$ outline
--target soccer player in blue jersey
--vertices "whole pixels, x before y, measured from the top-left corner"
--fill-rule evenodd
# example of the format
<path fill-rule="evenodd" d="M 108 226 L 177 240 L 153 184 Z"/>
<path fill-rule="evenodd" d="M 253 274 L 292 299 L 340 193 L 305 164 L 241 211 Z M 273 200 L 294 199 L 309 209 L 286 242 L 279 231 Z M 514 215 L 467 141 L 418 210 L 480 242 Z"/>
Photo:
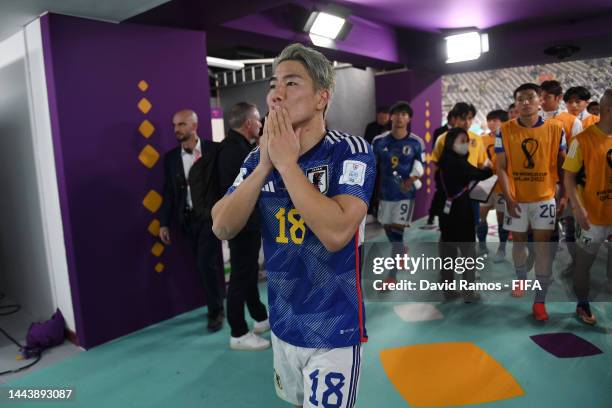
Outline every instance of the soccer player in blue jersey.
<path fill-rule="evenodd" d="M 392 129 L 374 138 L 373 143 L 373 148 L 380 167 L 380 199 L 378 217 L 387 237 L 392 245 L 391 256 L 408 252 L 403 243 L 403 233 L 412 220 L 416 191 L 420 184 L 419 178 L 424 174 L 424 157 L 425 145 L 422 139 L 410 131 L 410 122 L 413 115 L 413 110 L 408 102 L 398 101 L 390 109 Z M 396 282 L 397 269 L 392 269 L 385 282 Z"/>
<path fill-rule="evenodd" d="M 246 159 L 233 185 L 212 210 L 214 232 L 221 239 L 229 239 L 239 232 L 256 206 L 260 214 L 268 280 L 268 295 L 276 391 L 280 398 L 300 407 L 353 407 L 356 398 L 361 361 L 361 343 L 367 340 L 365 328 L 365 310 L 361 296 L 359 246 L 362 241 L 366 214 L 375 176 L 375 158 L 371 147 L 364 139 L 335 131 L 326 131 L 324 119 L 333 89 L 334 73 L 331 63 L 319 52 L 299 44 L 291 44 L 275 60 L 267 100 L 269 112 L 259 146 Z"/>

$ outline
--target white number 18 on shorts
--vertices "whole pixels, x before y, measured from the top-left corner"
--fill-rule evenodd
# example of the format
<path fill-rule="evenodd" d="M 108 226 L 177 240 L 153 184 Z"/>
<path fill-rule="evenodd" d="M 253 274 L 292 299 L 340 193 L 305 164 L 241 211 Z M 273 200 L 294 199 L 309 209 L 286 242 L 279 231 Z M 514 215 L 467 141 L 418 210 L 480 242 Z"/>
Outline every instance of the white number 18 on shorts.
<path fill-rule="evenodd" d="M 306 407 L 341 408 L 352 408 L 356 400 L 361 364 L 362 349 L 360 344 L 355 346 L 329 349 L 304 348 L 291 345 L 278 338 L 272 333 L 272 345 L 274 357 L 274 381 L 277 394 L 280 398 L 294 405 Z"/>

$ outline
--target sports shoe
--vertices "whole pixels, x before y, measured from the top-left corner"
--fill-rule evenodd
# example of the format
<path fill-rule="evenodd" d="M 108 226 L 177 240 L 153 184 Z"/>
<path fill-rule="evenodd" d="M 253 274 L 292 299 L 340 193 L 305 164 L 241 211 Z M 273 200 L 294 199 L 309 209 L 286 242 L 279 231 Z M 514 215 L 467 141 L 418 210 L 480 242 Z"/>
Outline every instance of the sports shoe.
<path fill-rule="evenodd" d="M 532 307 L 533 317 L 534 315 L 535 320 L 540 321 L 544 321 L 548 320 L 548 316 L 545 305 L 544 303 L 534 303 Z"/>
<path fill-rule="evenodd" d="M 253 333 L 258 334 L 260 334 L 266 332 L 270 330 L 270 326 L 269 319 L 259 322 L 255 321 L 253 327 Z"/>
<path fill-rule="evenodd" d="M 494 256 L 492 258 L 492 262 L 495 263 L 500 263 L 505 261 L 506 257 L 506 253 L 504 249 L 499 248 L 496 252 Z"/>
<path fill-rule="evenodd" d="M 596 318 L 595 316 L 590 309 L 590 307 L 587 302 L 587 304 L 578 304 L 576 308 L 576 313 L 578 318 L 583 322 L 590 325 L 595 325 L 596 323 Z"/>
<path fill-rule="evenodd" d="M 230 349 L 236 350 L 253 351 L 259 351 L 264 350 L 270 347 L 271 345 L 270 341 L 261 337 L 257 335 L 252 332 L 248 332 L 248 333 L 238 338 L 230 337 Z"/>
<path fill-rule="evenodd" d="M 223 311 L 222 311 L 217 314 L 218 315 L 212 316 L 209 315 L 208 320 L 207 328 L 209 332 L 216 332 L 222 329 L 223 324 L 225 317 L 225 315 Z"/>

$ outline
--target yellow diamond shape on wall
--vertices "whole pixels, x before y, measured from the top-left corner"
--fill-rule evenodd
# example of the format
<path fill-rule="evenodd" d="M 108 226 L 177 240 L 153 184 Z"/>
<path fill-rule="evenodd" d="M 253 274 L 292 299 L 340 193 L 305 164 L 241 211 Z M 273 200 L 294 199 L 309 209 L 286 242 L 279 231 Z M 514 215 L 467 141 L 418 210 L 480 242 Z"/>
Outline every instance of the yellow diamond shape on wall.
<path fill-rule="evenodd" d="M 427 175 L 429 176 L 431 173 L 431 168 L 429 167 L 427 167 L 426 172 Z"/>
<path fill-rule="evenodd" d="M 145 91 L 148 89 L 148 83 L 146 81 L 142 80 L 137 85 L 140 90 L 144 92 Z"/>
<path fill-rule="evenodd" d="M 149 168 L 151 168 L 155 165 L 158 160 L 160 156 L 158 152 L 150 145 L 146 145 L 139 154 L 138 158 L 142 164 Z"/>
<path fill-rule="evenodd" d="M 429 117 L 430 115 L 430 111 L 428 110 L 427 109 L 425 113 L 426 117 Z"/>
<path fill-rule="evenodd" d="M 431 193 L 431 189 L 429 188 L 427 188 L 427 193 L 430 194 Z"/>
<path fill-rule="evenodd" d="M 428 130 L 430 128 L 430 124 L 431 124 L 429 120 L 426 120 L 425 125 L 425 126 Z"/>
<path fill-rule="evenodd" d="M 142 98 L 138 103 L 137 105 L 139 109 L 142 113 L 147 114 L 150 110 L 152 107 L 151 103 L 145 98 Z"/>
<path fill-rule="evenodd" d="M 157 263 L 155 267 L 155 271 L 158 273 L 161 273 L 164 269 L 164 264 L 160 263 Z"/>
<path fill-rule="evenodd" d="M 431 179 L 429 177 L 426 181 L 428 187 L 431 183 Z"/>
<path fill-rule="evenodd" d="M 160 194 L 153 190 L 150 190 L 145 197 L 143 201 L 143 205 L 150 211 L 154 213 L 158 210 L 161 205 L 162 201 L 162 198 Z"/>
<path fill-rule="evenodd" d="M 146 138 L 148 138 L 152 135 L 155 130 L 154 126 L 149 121 L 145 119 L 140 125 L 138 129 L 142 136 Z"/>
<path fill-rule="evenodd" d="M 431 135 L 429 131 L 427 131 L 425 137 L 426 142 L 428 142 L 429 143 L 431 139 Z"/>
<path fill-rule="evenodd" d="M 426 105 L 425 103 L 426 107 L 428 107 L 430 106 L 430 102 L 428 101 L 426 101 Z"/>
<path fill-rule="evenodd" d="M 164 250 L 164 245 L 158 242 L 156 242 L 153 246 L 151 250 L 152 254 L 156 256 L 157 257 L 161 256 Z"/>
<path fill-rule="evenodd" d="M 148 228 L 148 232 L 152 235 L 156 237 L 159 235 L 160 225 L 160 221 L 157 219 L 153 219 L 149 225 Z"/>

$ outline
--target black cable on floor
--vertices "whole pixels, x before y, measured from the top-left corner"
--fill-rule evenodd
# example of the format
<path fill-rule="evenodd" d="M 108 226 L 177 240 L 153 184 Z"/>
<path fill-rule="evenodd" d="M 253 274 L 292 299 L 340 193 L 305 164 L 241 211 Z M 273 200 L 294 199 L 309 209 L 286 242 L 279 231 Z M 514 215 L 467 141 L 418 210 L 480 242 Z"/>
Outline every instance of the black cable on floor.
<path fill-rule="evenodd" d="M 22 371 L 31 367 L 40 361 L 42 354 L 43 353 L 39 353 L 34 361 L 22 367 L 10 370 L 0 372 L 0 375 L 3 375 L 15 373 Z M 9 312 L 1 313 L 0 312 L 0 316 L 6 316 L 15 313 L 20 310 L 20 305 L 15 304 L 13 305 L 6 305 L 0 306 L 0 310 L 3 309 L 12 308 L 15 309 Z M 13 343 L 18 346 L 21 351 L 24 347 L 8 333 L 0 327 L 0 331 Z M 0 292 L 0 301 L 6 297 L 5 294 Z"/>

